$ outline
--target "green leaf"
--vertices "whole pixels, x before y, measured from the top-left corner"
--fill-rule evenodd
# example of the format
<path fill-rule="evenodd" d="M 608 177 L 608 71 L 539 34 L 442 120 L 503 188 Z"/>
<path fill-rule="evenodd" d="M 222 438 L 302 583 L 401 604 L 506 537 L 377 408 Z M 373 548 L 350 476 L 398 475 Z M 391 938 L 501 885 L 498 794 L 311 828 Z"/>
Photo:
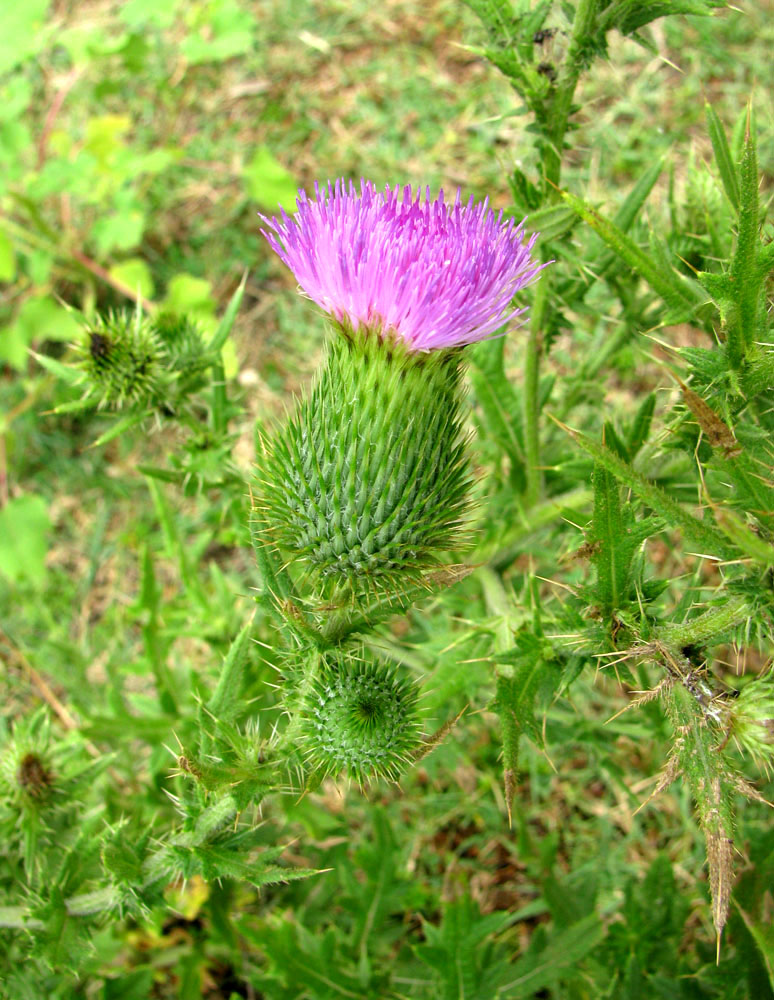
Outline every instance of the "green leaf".
<path fill-rule="evenodd" d="M 9 3 L 3 5 L 2 31 L 0 35 L 0 75 L 4 75 L 31 56 L 36 54 L 45 46 L 50 29 L 46 27 L 46 16 L 50 0 L 29 0 L 23 3 Z"/>
<path fill-rule="evenodd" d="M 770 986 L 774 989 L 774 926 L 769 922 L 757 922 L 737 904 L 737 908 L 760 953 L 764 963 Z"/>
<path fill-rule="evenodd" d="M 601 16 L 600 24 L 602 31 L 606 32 L 616 28 L 623 34 L 628 35 L 635 34 L 643 27 L 662 17 L 673 15 L 709 15 L 713 8 L 725 6 L 724 0 L 613 0 Z"/>
<path fill-rule="evenodd" d="M 110 269 L 109 274 L 113 279 L 127 287 L 133 294 L 138 295 L 146 299 L 152 299 L 154 294 L 154 284 L 150 270 L 147 264 L 142 258 L 134 257 L 115 265 Z"/>
<path fill-rule="evenodd" d="M 530 950 L 511 967 L 509 980 L 501 988 L 500 996 L 505 1000 L 520 1000 L 534 996 L 543 989 L 551 988 L 551 995 L 561 996 L 555 987 L 563 972 L 569 972 L 605 938 L 606 929 L 596 914 L 592 914 L 560 933 L 552 935 L 544 947 L 534 952 Z"/>
<path fill-rule="evenodd" d="M 247 278 L 247 272 L 245 272 L 239 285 L 232 296 L 215 333 L 207 348 L 209 352 L 216 353 L 222 350 L 229 336 L 242 301 Z"/>
<path fill-rule="evenodd" d="M 118 210 L 102 216 L 97 220 L 92 228 L 92 237 L 100 254 L 107 255 L 116 250 L 124 251 L 133 249 L 141 243 L 147 219 L 139 203 L 126 204 Z"/>
<path fill-rule="evenodd" d="M 48 550 L 48 537 L 50 526 L 47 503 L 40 496 L 28 494 L 11 499 L 0 511 L 0 572 L 13 583 L 26 579 L 38 587 L 45 581 L 45 560 Z"/>
<path fill-rule="evenodd" d="M 551 205 L 528 214 L 527 219 L 529 230 L 538 234 L 542 241 L 551 241 L 570 232 L 577 223 L 577 215 L 570 206 L 560 205 Z"/>
<path fill-rule="evenodd" d="M 210 281 L 184 273 L 179 273 L 170 280 L 163 304 L 163 308 L 178 315 L 184 315 L 188 313 L 211 316 L 215 310 L 215 303 L 212 293 L 212 287 Z"/>
<path fill-rule="evenodd" d="M 495 912 L 484 916 L 468 895 L 444 906 L 440 926 L 436 927 L 426 920 L 423 924 L 426 943 L 415 947 L 417 957 L 436 972 L 441 988 L 432 994 L 440 1000 L 487 1000 L 500 995 L 497 987 L 509 970 L 501 948 L 496 949 L 485 939 L 503 929 L 514 920 L 511 913 Z"/>
<path fill-rule="evenodd" d="M 118 978 L 107 978 L 104 985 L 101 1000 L 145 1000 L 152 995 L 154 976 L 152 969 L 141 969 L 132 971 L 124 971 Z"/>
<path fill-rule="evenodd" d="M 27 299 L 20 308 L 12 325 L 0 331 L 0 360 L 20 370 L 24 368 L 27 362 L 29 345 L 46 340 L 73 341 L 80 335 L 81 329 L 75 315 L 47 296 L 35 296 Z"/>
<path fill-rule="evenodd" d="M 100 447 L 108 443 L 139 424 L 148 417 L 150 416 L 152 411 L 141 411 L 143 412 L 131 413 L 118 420 L 92 443 L 91 447 Z M 64 412 L 59 406 L 56 412 Z M 81 401 L 74 401 L 77 403 Z"/>
<path fill-rule="evenodd" d="M 740 199 L 738 178 L 724 128 L 718 115 L 709 103 L 705 103 L 705 111 L 707 118 L 709 134 L 713 149 L 715 160 L 725 192 L 735 211 L 739 212 Z"/>
<path fill-rule="evenodd" d="M 261 146 L 256 149 L 252 157 L 242 170 L 248 196 L 265 209 L 275 211 L 279 205 L 289 212 L 294 207 L 299 187 L 297 180 L 274 156 L 267 147 Z"/>
<path fill-rule="evenodd" d="M 97 161 L 101 168 L 107 170 L 113 165 L 116 155 L 125 148 L 126 144 L 123 138 L 131 127 L 132 121 L 128 115 L 106 114 L 91 117 L 86 124 L 86 135 L 84 147 Z"/>
<path fill-rule="evenodd" d="M 244 626 L 232 643 L 223 664 L 218 684 L 207 705 L 208 712 L 218 721 L 229 722 L 235 718 L 241 706 L 240 697 L 243 682 L 244 668 L 250 641 L 251 621 Z"/>
<path fill-rule="evenodd" d="M 155 479 L 149 477 L 145 480 L 164 535 L 167 551 L 177 559 L 182 579 L 192 597 L 203 607 L 207 607 L 207 602 L 202 587 L 202 583 L 196 568 L 192 563 L 189 551 L 182 538 L 178 526 L 178 520 L 170 506 L 163 490 Z"/>
<path fill-rule="evenodd" d="M 33 351 L 31 353 L 40 366 L 64 382 L 69 385 L 77 385 L 83 381 L 83 373 L 76 367 L 71 365 L 67 365 L 47 355 L 43 355 Z"/>
<path fill-rule="evenodd" d="M 617 211 L 613 221 L 616 226 L 625 233 L 630 229 L 640 212 L 663 170 L 664 155 L 658 157 L 650 166 L 645 169 Z"/>
<path fill-rule="evenodd" d="M 527 735 L 538 747 L 543 745 L 541 728 L 535 716 L 536 702 L 547 700 L 558 684 L 561 674 L 552 658 L 552 650 L 540 636 L 524 629 L 518 633 L 516 646 L 494 657 L 497 669 L 495 698 L 492 707 L 500 720 L 503 755 L 504 784 L 509 815 L 519 772 L 519 743 L 521 735 Z"/>
<path fill-rule="evenodd" d="M 118 14 L 120 20 L 130 28 L 139 28 L 148 25 L 154 25 L 159 28 L 169 28 L 174 21 L 176 11 L 180 4 L 180 0 L 126 0 L 121 5 Z"/>
<path fill-rule="evenodd" d="M 211 0 L 193 14 L 197 22 L 195 33 L 189 34 L 182 42 L 181 51 L 188 62 L 194 65 L 206 62 L 221 62 L 239 55 L 247 54 L 253 49 L 256 20 L 254 15 L 236 0 Z"/>
<path fill-rule="evenodd" d="M 487 430 L 510 460 L 513 469 L 523 469 L 524 463 L 520 398 L 504 371 L 504 355 L 505 337 L 491 339 L 475 345 L 471 351 L 470 378 L 476 398 L 483 412 L 483 422 Z"/>
<path fill-rule="evenodd" d="M 656 393 L 652 391 L 643 401 L 626 436 L 626 444 L 630 460 L 634 459 L 648 438 L 656 401 Z"/>
<path fill-rule="evenodd" d="M 620 488 L 615 477 L 602 466 L 597 464 L 592 477 L 594 492 L 594 504 L 591 542 L 595 551 L 592 557 L 597 573 L 595 596 L 599 602 L 603 618 L 610 624 L 614 614 L 626 601 L 632 560 L 635 549 L 621 510 Z"/>
<path fill-rule="evenodd" d="M 760 228 L 759 179 L 755 138 L 752 131 L 748 125 L 740 168 L 740 196 L 737 240 L 729 275 L 735 308 L 728 319 L 726 330 L 726 350 L 732 366 L 737 369 L 741 367 L 748 349 L 757 339 L 759 305 L 763 282 L 758 265 L 759 232 Z"/>
<path fill-rule="evenodd" d="M 669 714 L 675 730 L 674 753 L 691 790 L 706 841 L 712 901 L 712 914 L 716 932 L 719 938 L 727 919 L 733 875 L 733 786 L 736 776 L 725 762 L 723 754 L 718 748 L 714 730 L 709 725 L 701 703 L 681 682 L 671 688 L 667 702 Z"/>
<path fill-rule="evenodd" d="M 688 512 L 662 489 L 648 479 L 609 449 L 578 431 L 572 429 L 556 421 L 586 452 L 609 471 L 620 481 L 629 487 L 671 526 L 680 527 L 688 542 L 698 547 L 699 553 L 721 559 L 735 560 L 739 555 L 738 550 L 731 546 L 722 532 L 708 520 L 701 520 Z"/>

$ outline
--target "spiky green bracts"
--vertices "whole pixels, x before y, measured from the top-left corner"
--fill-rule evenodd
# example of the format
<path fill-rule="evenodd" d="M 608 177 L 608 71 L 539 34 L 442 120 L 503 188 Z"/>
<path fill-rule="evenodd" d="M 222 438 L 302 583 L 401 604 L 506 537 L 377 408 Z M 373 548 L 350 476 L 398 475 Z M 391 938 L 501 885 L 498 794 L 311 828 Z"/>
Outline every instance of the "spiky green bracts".
<path fill-rule="evenodd" d="M 80 346 L 82 367 L 87 381 L 87 400 L 102 408 L 117 410 L 136 408 L 158 409 L 161 413 L 170 413 L 205 382 L 204 374 L 212 360 L 205 350 L 201 331 L 195 323 L 184 317 L 162 313 L 151 318 L 138 311 L 120 310 L 97 316 L 85 326 L 83 342 Z"/>
<path fill-rule="evenodd" d="M 286 426 L 268 443 L 259 465 L 259 500 L 256 515 L 265 529 L 266 538 L 289 560 L 303 562 L 320 596 L 360 596 L 401 589 L 405 582 L 416 582 L 458 540 L 468 502 L 470 476 L 461 417 L 461 359 L 459 349 L 412 352 L 401 342 L 364 328 L 352 331 L 342 326 L 329 344 L 327 358 L 314 386 L 301 400 Z"/>
<path fill-rule="evenodd" d="M 117 409 L 135 405 L 145 405 L 163 395 L 166 380 L 163 363 L 163 346 L 151 323 L 138 312 L 120 311 L 98 316 L 86 327 L 82 366 L 88 378 L 90 394 L 101 408 Z"/>
<path fill-rule="evenodd" d="M 420 742 L 416 705 L 417 694 L 412 682 L 400 679 L 386 667 L 350 658 L 328 662 L 317 677 L 306 699 L 301 735 L 301 750 L 311 771 L 320 776 L 334 776 L 344 771 L 362 785 L 370 777 L 387 777 L 395 781 L 408 766 Z"/>

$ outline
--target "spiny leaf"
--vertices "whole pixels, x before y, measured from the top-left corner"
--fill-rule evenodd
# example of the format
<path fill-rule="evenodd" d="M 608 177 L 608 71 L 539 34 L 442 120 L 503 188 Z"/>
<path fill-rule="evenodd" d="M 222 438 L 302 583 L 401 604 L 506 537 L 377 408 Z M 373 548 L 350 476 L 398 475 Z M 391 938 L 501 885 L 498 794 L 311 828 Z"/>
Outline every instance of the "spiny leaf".
<path fill-rule="evenodd" d="M 675 753 L 689 784 L 706 842 L 710 881 L 713 921 L 719 942 L 728 914 L 733 874 L 733 810 L 732 801 L 733 775 L 718 748 L 715 735 L 709 727 L 704 707 L 682 684 L 677 684 L 671 689 L 667 704 L 675 730 Z"/>
<path fill-rule="evenodd" d="M 634 459 L 648 438 L 656 403 L 656 392 L 651 392 L 641 403 L 633 422 L 626 436 L 626 442 L 630 462 Z"/>
<path fill-rule="evenodd" d="M 246 285 L 247 275 L 246 270 L 241 281 L 231 298 L 224 314 L 212 339 L 207 347 L 207 353 L 217 354 L 223 347 L 230 333 L 240 307 Z"/>
<path fill-rule="evenodd" d="M 520 400 L 504 370 L 504 338 L 495 338 L 474 346 L 471 352 L 472 366 L 470 370 L 470 376 L 476 398 L 482 409 L 487 429 L 510 459 L 513 468 L 522 468 L 524 463 Z"/>
<path fill-rule="evenodd" d="M 741 366 L 747 350 L 756 339 L 761 282 L 758 265 L 759 225 L 759 179 L 755 138 L 748 123 L 740 169 L 740 200 L 737 242 L 732 260 L 729 278 L 733 284 L 735 309 L 727 327 L 727 349 L 731 363 L 735 369 Z"/>
<path fill-rule="evenodd" d="M 726 195 L 736 211 L 739 212 L 739 186 L 737 172 L 734 164 L 724 128 L 718 115 L 709 103 L 705 103 L 705 111 L 707 118 L 709 134 L 713 149 L 716 163 Z"/>
<path fill-rule="evenodd" d="M 560 933 L 552 935 L 545 947 L 538 951 L 530 951 L 516 962 L 509 971 L 509 978 L 501 988 L 501 996 L 510 1000 L 526 1000 L 545 988 L 551 989 L 552 995 L 562 995 L 553 990 L 562 973 L 576 966 L 602 941 L 606 933 L 604 925 L 596 914 L 591 914 Z"/>
<path fill-rule="evenodd" d="M 541 729 L 535 717 L 535 705 L 538 698 L 547 698 L 559 682 L 560 672 L 552 661 L 552 651 L 543 639 L 529 632 L 519 632 L 516 646 L 494 657 L 498 665 L 495 698 L 492 707 L 500 719 L 503 748 L 504 781 L 507 806 L 510 813 L 519 772 L 518 754 L 520 736 L 525 734 L 538 745 L 542 745 Z"/>
<path fill-rule="evenodd" d="M 440 989 L 435 994 L 439 1000 L 486 1000 L 499 995 L 497 987 L 509 970 L 507 959 L 486 938 L 504 929 L 513 919 L 513 914 L 500 912 L 482 915 L 470 897 L 464 896 L 458 900 L 445 904 L 439 928 L 426 921 L 423 925 L 426 943 L 415 948 L 417 957 L 436 972 L 440 981 Z"/>
<path fill-rule="evenodd" d="M 699 547 L 701 553 L 723 559 L 731 560 L 738 558 L 739 552 L 729 544 L 725 536 L 709 520 L 701 520 L 688 512 L 662 489 L 648 479 L 606 447 L 583 434 L 555 420 L 588 454 L 636 493 L 671 525 L 679 527 L 689 542 Z"/>
<path fill-rule="evenodd" d="M 687 317 L 700 303 L 700 298 L 697 294 L 695 288 L 673 270 L 661 267 L 647 254 L 621 229 L 581 199 L 568 192 L 562 192 L 562 196 L 567 202 L 623 261 L 641 275 L 662 298 L 673 313 Z"/>
<path fill-rule="evenodd" d="M 249 639 L 252 621 L 244 626 L 232 643 L 225 658 L 217 686 L 211 697 L 207 707 L 216 720 L 227 722 L 232 721 L 238 713 L 246 658 L 249 645 Z"/>

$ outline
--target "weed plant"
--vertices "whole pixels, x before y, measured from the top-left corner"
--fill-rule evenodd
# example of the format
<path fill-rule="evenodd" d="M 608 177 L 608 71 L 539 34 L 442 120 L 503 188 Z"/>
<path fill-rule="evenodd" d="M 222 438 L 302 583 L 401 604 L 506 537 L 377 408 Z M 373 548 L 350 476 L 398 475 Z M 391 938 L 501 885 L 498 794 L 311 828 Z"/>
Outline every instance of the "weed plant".
<path fill-rule="evenodd" d="M 774 539 L 774 343 L 770 306 L 774 245 L 768 212 L 772 108 L 749 85 L 771 46 L 771 5 L 736 11 L 711 0 L 484 0 L 388 5 L 156 0 L 78 8 L 36 0 L 10 13 L 1 42 L 0 310 L 0 686 L 0 995 L 11 1000 L 441 998 L 772 998 L 774 947 L 771 930 Z M 271 250 L 276 250 L 320 309 L 299 297 Z M 363 306 L 363 274 L 378 308 Z"/>

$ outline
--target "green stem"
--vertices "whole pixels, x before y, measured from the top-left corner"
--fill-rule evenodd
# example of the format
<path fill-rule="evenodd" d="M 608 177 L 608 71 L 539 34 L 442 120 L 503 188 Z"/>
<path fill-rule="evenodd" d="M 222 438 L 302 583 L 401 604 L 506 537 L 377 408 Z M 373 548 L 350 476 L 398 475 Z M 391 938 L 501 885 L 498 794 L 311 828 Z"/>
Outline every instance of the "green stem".
<path fill-rule="evenodd" d="M 597 14 L 598 0 L 579 0 L 576 11 L 566 57 L 555 89 L 538 116 L 545 140 L 543 151 L 543 186 L 544 202 L 555 203 L 559 200 L 564 141 L 568 126 L 576 88 L 585 63 L 585 54 Z M 525 505 L 529 508 L 539 501 L 543 492 L 543 475 L 540 466 L 539 399 L 540 366 L 543 352 L 544 333 L 549 313 L 548 299 L 551 280 L 549 272 L 543 275 L 538 285 L 531 315 L 524 370 L 524 418 L 526 465 Z"/>
<path fill-rule="evenodd" d="M 539 428 L 540 406 L 539 395 L 540 365 L 543 348 L 543 331 L 548 312 L 548 291 L 550 283 L 550 272 L 542 275 L 537 287 L 534 304 L 531 312 L 529 332 L 524 363 L 524 388 L 523 392 L 525 447 L 525 468 L 526 484 L 524 502 L 528 508 L 533 506 L 540 500 L 543 490 L 543 474 L 540 465 L 540 439 Z"/>
<path fill-rule="evenodd" d="M 222 362 L 219 360 L 212 365 L 212 429 L 217 441 L 221 441 L 227 430 L 227 399 L 225 374 Z"/>

